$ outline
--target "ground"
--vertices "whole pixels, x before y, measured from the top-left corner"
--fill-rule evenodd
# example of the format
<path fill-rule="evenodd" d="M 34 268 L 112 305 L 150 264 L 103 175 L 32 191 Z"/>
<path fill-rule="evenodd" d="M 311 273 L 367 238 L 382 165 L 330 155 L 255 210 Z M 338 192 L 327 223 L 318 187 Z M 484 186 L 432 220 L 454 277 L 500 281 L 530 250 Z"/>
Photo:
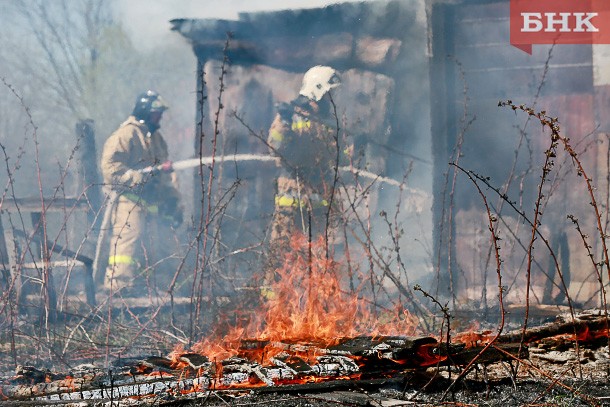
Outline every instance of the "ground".
<path fill-rule="evenodd" d="M 452 385 L 460 370 L 437 367 L 407 371 L 398 376 L 374 381 L 340 381 L 295 387 L 258 388 L 239 391 L 213 391 L 198 395 L 194 400 L 165 401 L 165 405 L 188 406 L 338 406 L 499 406 L 575 406 L 610 405 L 610 356 L 607 338 L 603 337 L 586 344 L 581 342 L 578 349 L 568 335 L 538 341 L 529 345 L 529 356 L 520 363 L 504 361 L 483 366 L 479 365 L 469 373 L 465 381 Z M 0 384 L 15 374 L 15 364 L 29 365 L 59 373 L 69 373 L 77 364 L 88 363 L 100 367 L 106 366 L 107 360 L 132 357 L 165 356 L 184 338 L 184 333 L 174 328 L 174 324 L 183 323 L 188 314 L 187 309 L 175 304 L 171 311 L 163 313 L 164 317 L 155 314 L 155 308 L 142 310 L 138 313 L 117 313 L 112 315 L 113 324 L 111 333 L 107 324 L 99 324 L 97 316 L 66 318 L 46 326 L 47 335 L 41 335 L 40 320 L 29 320 L 20 316 L 12 320 L 4 320 L 0 332 Z M 3 405 L 28 405 L 4 400 Z M 164 405 L 161 400 L 154 400 L 155 405 Z M 139 308 L 135 303 L 130 311 L 134 312 Z M 139 404 L 146 405 L 146 400 L 140 400 Z M 112 346 L 103 346 L 110 341 Z"/>

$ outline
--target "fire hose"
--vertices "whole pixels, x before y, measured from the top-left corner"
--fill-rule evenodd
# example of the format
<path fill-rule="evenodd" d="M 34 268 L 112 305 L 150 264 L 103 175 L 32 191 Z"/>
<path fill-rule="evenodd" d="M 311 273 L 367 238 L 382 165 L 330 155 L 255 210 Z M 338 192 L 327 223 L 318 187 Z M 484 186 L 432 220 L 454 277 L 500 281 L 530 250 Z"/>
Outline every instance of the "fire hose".
<path fill-rule="evenodd" d="M 261 154 L 235 154 L 233 155 L 228 155 L 187 159 L 178 161 L 171 163 L 171 170 L 176 171 L 180 171 L 203 166 L 208 166 L 228 161 L 239 162 L 254 161 L 279 163 L 279 158 L 274 156 Z M 111 216 L 112 209 L 118 200 L 119 195 L 113 190 L 108 196 L 105 210 L 100 227 L 100 232 L 97 240 L 94 260 L 93 265 L 93 277 L 96 282 L 99 277 L 99 271 L 101 251 L 101 247 L 106 237 L 106 231 L 109 225 Z M 392 178 L 381 176 L 377 174 L 350 166 L 339 166 L 338 171 L 349 173 L 378 182 L 399 187 L 403 184 Z M 137 170 L 129 170 L 143 173 L 152 173 L 167 170 L 167 164 L 161 164 L 156 166 L 152 166 Z M 413 193 L 419 193 L 419 191 L 403 187 Z"/>
<path fill-rule="evenodd" d="M 183 170 L 193 168 L 200 166 L 208 166 L 218 162 L 234 161 L 237 162 L 253 161 L 278 163 L 280 159 L 274 156 L 261 154 L 235 154 L 233 155 L 195 158 L 182 160 L 172 163 L 171 168 L 175 171 Z M 392 178 L 384 177 L 374 173 L 349 166 L 338 166 L 340 172 L 352 173 L 355 175 L 374 180 L 375 181 L 399 187 L 402 183 Z M 164 168 L 164 164 L 144 168 L 139 172 L 148 173 L 160 171 Z"/>

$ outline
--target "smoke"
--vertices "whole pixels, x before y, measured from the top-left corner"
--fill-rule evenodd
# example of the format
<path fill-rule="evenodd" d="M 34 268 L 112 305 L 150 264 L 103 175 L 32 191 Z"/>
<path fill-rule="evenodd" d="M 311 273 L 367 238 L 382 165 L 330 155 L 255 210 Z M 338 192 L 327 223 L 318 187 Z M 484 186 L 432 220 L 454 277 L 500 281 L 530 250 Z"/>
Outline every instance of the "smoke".
<path fill-rule="evenodd" d="M 170 20 L 178 18 L 208 19 L 238 19 L 240 13 L 286 9 L 315 8 L 337 3 L 332 0 L 293 0 L 289 1 L 273 0 L 227 0 L 210 6 L 209 2 L 188 0 L 161 0 L 153 2 L 142 0 L 126 1 L 114 1 L 112 5 L 114 14 L 128 36 L 135 49 L 142 53 L 151 55 L 151 61 L 157 61 L 150 70 L 159 73 L 147 82 L 140 79 L 139 88 L 154 87 L 172 100 L 172 108 L 164 119 L 164 128 L 179 128 L 178 132 L 185 133 L 190 131 L 184 127 L 192 127 L 195 114 L 194 109 L 196 105 L 194 98 L 196 63 L 196 58 L 185 38 L 171 30 Z M 170 150 L 173 160 L 191 156 L 192 143 L 183 141 L 183 139 L 169 140 Z M 174 79 L 171 86 L 163 87 L 158 84 L 167 82 L 169 75 Z"/>
<path fill-rule="evenodd" d="M 338 3 L 332 0 L 293 0 L 289 1 L 277 0 L 228 0 L 216 3 L 212 8 L 209 2 L 188 0 L 161 0 L 153 2 L 145 0 L 133 0 L 128 2 L 122 1 L 116 1 L 114 5 L 117 14 L 120 18 L 136 47 L 144 49 L 154 48 L 169 43 L 186 43 L 180 36 L 170 32 L 170 20 L 176 18 L 200 18 L 223 19 L 237 19 L 240 12 L 267 11 L 285 9 L 316 8 Z"/>
<path fill-rule="evenodd" d="M 83 39 L 89 39 L 87 28 L 98 35 L 90 46 L 71 49 L 94 75 L 80 78 L 87 87 L 85 92 L 67 92 L 76 108 L 87 107 L 87 117 L 94 120 L 98 155 L 107 138 L 129 114 L 135 95 L 148 88 L 158 90 L 171 106 L 163 118 L 162 131 L 169 145 L 170 159 L 177 161 L 193 157 L 196 108 L 196 59 L 189 43 L 182 35 L 171 30 L 170 20 L 177 18 L 239 19 L 241 13 L 322 7 L 336 3 L 328 0 L 262 1 L 226 1 L 209 8 L 206 3 L 182 0 L 147 2 L 141 0 L 112 2 L 112 12 L 105 10 L 105 23 L 95 27 L 87 26 L 88 9 L 72 8 L 73 15 L 65 15 L 61 6 L 69 0 L 49 2 L 49 17 L 42 13 L 23 16 L 23 12 L 42 11 L 26 2 L 24 10 L 10 10 L 21 18 L 5 38 L 11 47 L 0 52 L 0 60 L 11 58 L 27 69 L 12 69 L 8 80 L 24 96 L 24 107 L 12 95 L 1 102 L 4 132 L 14 160 L 20 150 L 33 152 L 30 126 L 39 125 L 38 136 L 45 153 L 38 161 L 43 169 L 45 194 L 53 196 L 56 185 L 63 194 L 72 195 L 80 191 L 75 182 L 60 175 L 64 167 L 71 174 L 74 166 L 65 165 L 75 148 L 74 122 L 77 114 L 67 109 L 68 104 L 49 82 L 63 83 L 72 77 L 68 63 L 61 59 L 57 72 L 52 69 L 54 58 L 44 61 L 43 45 L 38 44 L 32 29 L 63 27 L 73 40 L 75 32 Z M 409 23 L 399 29 L 404 35 L 403 42 L 412 52 L 407 61 L 398 61 L 405 74 L 404 86 L 386 94 L 385 89 L 392 89 L 384 76 L 366 72 L 371 94 L 397 98 L 397 109 L 388 120 L 401 125 L 399 129 L 392 129 L 382 119 L 374 130 L 375 149 L 391 134 L 401 135 L 393 149 L 378 150 L 391 164 L 383 175 L 400 180 L 410 162 L 414 161 L 408 184 L 409 188 L 420 188 L 431 184 L 428 106 L 426 36 L 423 0 L 402 7 Z M 399 221 L 408 222 L 409 226 L 400 243 L 409 246 L 409 257 L 405 256 L 404 267 L 416 270 L 414 277 L 425 274 L 427 253 L 419 248 L 422 240 L 430 241 L 431 217 L 419 202 L 403 198 Z M 373 201 L 374 237 L 381 248 L 393 247 L 387 230 L 397 222 L 391 218 L 387 222 L 379 217 L 380 212 L 393 214 L 397 209 L 397 189 L 379 187 L 382 198 Z M 226 98 L 237 102 L 232 108 L 247 113 L 248 124 L 257 130 L 268 129 L 272 117 L 257 114 L 260 103 L 254 104 L 228 82 Z M 256 205 L 239 194 L 232 203 L 236 208 L 236 219 L 250 227 L 252 220 L 272 207 L 263 202 Z M 22 187 L 16 196 L 33 196 L 37 190 L 35 158 L 28 157 L 19 164 L 28 170 L 17 174 Z M 188 220 L 196 207 L 191 173 L 178 173 Z M 352 115 L 350 124 L 360 121 L 354 109 L 358 107 L 364 117 L 368 117 L 367 95 L 362 91 L 353 104 L 340 106 Z M 58 57 L 65 55 L 64 44 L 78 43 L 57 40 L 50 34 L 39 37 L 47 40 Z M 285 77 L 291 77 L 293 86 L 287 98 L 297 93 L 300 74 L 285 73 Z M 346 86 L 351 74 L 353 90 L 364 73 L 352 72 L 345 75 Z M 270 190 L 262 180 L 246 179 L 260 192 Z M 31 125 L 24 116 L 25 107 L 31 108 L 33 116 Z M 269 83 L 286 85 L 274 72 Z M 386 7 L 380 2 L 380 8 L 371 7 L 371 13 L 382 13 Z M 248 235 L 260 242 L 259 229 L 252 233 L 247 229 Z M 6 137 L 23 133 L 23 127 L 28 127 L 28 137 Z M 236 65 L 231 67 L 230 82 L 240 68 Z M 214 101 L 210 100 L 210 114 L 206 117 L 213 117 Z M 242 238 L 242 229 L 235 228 L 235 236 Z M 76 186 L 67 191 L 63 191 L 63 184 Z M 8 49 L 23 50 L 22 54 L 10 53 Z M 229 233 L 224 231 L 223 239 L 229 242 Z M 261 216 L 261 223 L 264 229 L 267 219 Z M 20 116 L 25 123 L 13 122 Z M 251 93 L 253 85 L 243 88 Z M 231 137 L 239 133 L 223 132 Z M 0 33 L 10 30 L 0 26 Z M 218 86 L 213 79 L 208 86 Z M 54 230 L 48 233 L 55 240 Z M 17 35 L 24 30 L 28 36 Z M 209 78 L 219 78 L 217 72 Z M 269 98 L 269 113 L 273 106 Z M 87 231 L 87 225 L 77 229 Z M 345 6 L 346 13 L 353 9 Z"/>

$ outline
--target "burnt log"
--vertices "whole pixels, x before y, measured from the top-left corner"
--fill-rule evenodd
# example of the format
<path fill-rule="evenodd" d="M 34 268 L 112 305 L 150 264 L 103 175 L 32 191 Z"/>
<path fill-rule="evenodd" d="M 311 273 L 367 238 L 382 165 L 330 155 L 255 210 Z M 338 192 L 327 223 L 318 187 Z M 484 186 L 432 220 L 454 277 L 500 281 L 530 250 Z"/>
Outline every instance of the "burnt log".
<path fill-rule="evenodd" d="M 530 343 L 539 340 L 559 335 L 575 335 L 580 342 L 587 342 L 602 337 L 608 337 L 610 325 L 608 317 L 603 310 L 587 310 L 577 314 L 573 317 L 569 314 L 560 314 L 555 321 L 538 326 L 529 328 L 524 332 L 521 330 L 517 330 L 506 333 L 499 336 L 496 343 L 519 343 L 523 340 L 524 343 Z"/>
<path fill-rule="evenodd" d="M 507 344 L 496 344 L 495 348 L 494 346 L 487 348 L 476 360 L 476 364 L 485 365 L 501 361 L 511 360 L 514 358 L 506 354 L 508 354 L 520 359 L 527 359 L 529 356 L 529 350 L 527 346 L 522 346 L 518 343 L 511 343 Z M 485 348 L 482 346 L 476 346 L 478 347 L 466 348 L 460 351 L 454 350 L 446 353 L 447 357 L 443 363 L 444 365 L 459 366 L 466 366 Z"/>
<path fill-rule="evenodd" d="M 519 344 L 498 345 L 501 350 L 489 349 L 479 357 L 482 347 L 467 348 L 462 344 L 439 344 L 433 337 L 366 337 L 346 338 L 331 346 L 309 343 L 291 343 L 260 341 L 244 341 L 239 355 L 214 363 L 203 355 L 188 353 L 170 359 L 159 357 L 118 359 L 108 371 L 89 367 L 78 372 L 64 375 L 30 368 L 21 370 L 17 376 L 0 384 L 0 397 L 6 400 L 30 402 L 34 401 L 43 404 L 62 401 L 117 401 L 140 397 L 152 397 L 162 400 L 181 400 L 200 396 L 212 390 L 247 389 L 270 389 L 277 392 L 303 391 L 310 389 L 348 388 L 356 383 L 360 385 L 379 383 L 379 379 L 387 380 L 426 375 L 427 367 L 452 364 L 467 365 L 476 356 L 479 363 L 484 364 L 506 359 L 506 352 L 517 355 Z M 263 362 L 261 350 L 272 351 L 274 356 Z M 520 357 L 527 356 L 523 349 Z"/>

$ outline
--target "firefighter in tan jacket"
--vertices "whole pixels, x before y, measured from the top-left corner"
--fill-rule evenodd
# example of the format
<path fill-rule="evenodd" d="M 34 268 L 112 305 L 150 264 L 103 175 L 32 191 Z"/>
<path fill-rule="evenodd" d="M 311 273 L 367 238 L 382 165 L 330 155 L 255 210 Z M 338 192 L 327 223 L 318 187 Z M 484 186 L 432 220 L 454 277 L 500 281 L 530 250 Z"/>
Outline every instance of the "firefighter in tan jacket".
<path fill-rule="evenodd" d="M 281 172 L 277 180 L 277 194 L 275 198 L 275 209 L 271 229 L 271 256 L 276 258 L 275 252 L 285 250 L 290 239 L 295 233 L 311 233 L 314 238 L 329 231 L 333 227 L 326 222 L 332 221 L 330 209 L 332 195 L 336 193 L 334 180 L 338 154 L 338 139 L 336 119 L 332 113 L 330 90 L 340 85 L 339 75 L 333 68 L 326 66 L 314 66 L 305 73 L 298 97 L 288 104 L 281 104 L 270 128 L 267 142 L 272 153 L 280 158 Z"/>
<path fill-rule="evenodd" d="M 148 240 L 162 237 L 158 225 L 177 227 L 182 223 L 182 214 L 176 180 L 168 154 L 167 144 L 159 131 L 161 115 L 169 107 L 158 93 L 150 90 L 138 96 L 132 114 L 106 141 L 103 149 L 101 165 L 105 186 L 115 194 L 116 200 L 111 215 L 112 233 L 108 263 L 104 284 L 105 288 L 114 291 L 122 289 L 142 287 L 154 262 L 160 260 L 158 248 L 167 248 L 162 244 L 151 246 Z"/>

